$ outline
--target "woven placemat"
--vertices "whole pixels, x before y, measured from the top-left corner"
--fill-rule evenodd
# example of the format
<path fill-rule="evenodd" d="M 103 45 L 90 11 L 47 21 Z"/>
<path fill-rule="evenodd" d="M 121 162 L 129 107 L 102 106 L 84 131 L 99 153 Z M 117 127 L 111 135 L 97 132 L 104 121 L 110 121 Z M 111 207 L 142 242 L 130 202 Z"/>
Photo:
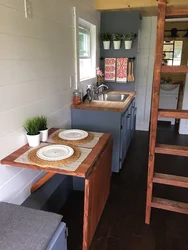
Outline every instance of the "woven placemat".
<path fill-rule="evenodd" d="M 69 143 L 67 144 L 76 145 L 74 146 L 85 144 L 93 140 L 94 138 L 94 134 L 90 132 L 88 132 L 88 137 L 85 138 L 80 140 L 66 140 L 62 139 L 58 136 L 59 132 L 55 133 L 52 137 L 52 140 L 56 143 L 65 144 Z"/>
<path fill-rule="evenodd" d="M 66 145 L 72 147 L 74 151 L 74 154 L 70 157 L 66 159 L 57 161 L 49 161 L 41 159 L 37 156 L 37 151 L 42 148 L 46 147 L 46 145 L 41 147 L 39 147 L 35 149 L 28 153 L 28 158 L 29 162 L 30 162 L 35 165 L 45 168 L 57 168 L 70 164 L 74 162 L 79 158 L 81 154 L 78 148 L 75 147 L 71 145 L 66 144 Z M 57 144 L 49 144 L 52 145 L 59 145 Z"/>

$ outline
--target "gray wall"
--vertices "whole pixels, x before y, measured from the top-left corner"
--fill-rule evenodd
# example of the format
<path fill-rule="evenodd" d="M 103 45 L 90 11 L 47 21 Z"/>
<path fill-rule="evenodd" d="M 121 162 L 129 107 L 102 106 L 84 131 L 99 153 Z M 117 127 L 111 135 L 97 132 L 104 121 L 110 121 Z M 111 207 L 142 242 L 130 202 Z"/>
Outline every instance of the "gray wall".
<path fill-rule="evenodd" d="M 132 12 L 125 11 L 119 12 L 121 11 L 117 12 L 107 12 L 101 13 L 101 33 L 105 32 L 114 33 L 123 33 L 132 32 L 137 34 L 138 36 L 138 31 L 140 27 L 141 20 L 140 19 L 140 13 L 137 11 L 130 11 Z M 115 57 L 113 58 L 126 57 L 136 57 L 137 59 L 138 43 L 138 37 L 137 37 L 133 44 L 133 46 L 131 50 L 125 50 L 123 42 L 122 41 L 121 49 L 119 50 L 115 50 L 114 51 L 112 41 L 111 44 L 111 49 L 109 50 L 105 50 L 104 51 L 102 41 L 100 44 L 100 52 L 101 50 L 100 56 L 106 58 Z M 104 82 L 111 88 L 109 89 L 131 90 L 135 90 L 136 77 L 136 73 L 135 76 L 135 82 L 133 83 L 120 83 Z M 100 66 L 103 71 L 104 69 L 104 60 L 102 61 L 101 59 Z M 134 64 L 135 68 L 134 71 L 136 72 L 136 59 Z"/>

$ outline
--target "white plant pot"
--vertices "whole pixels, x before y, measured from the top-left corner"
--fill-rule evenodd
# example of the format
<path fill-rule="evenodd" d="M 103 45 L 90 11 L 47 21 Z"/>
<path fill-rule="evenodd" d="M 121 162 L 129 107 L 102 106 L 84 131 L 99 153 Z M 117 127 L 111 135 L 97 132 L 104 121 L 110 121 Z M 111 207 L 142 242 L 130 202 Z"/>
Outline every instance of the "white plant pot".
<path fill-rule="evenodd" d="M 113 41 L 114 47 L 115 50 L 119 50 L 121 45 L 121 41 Z"/>
<path fill-rule="evenodd" d="M 103 46 L 104 50 L 109 50 L 110 48 L 110 41 L 103 41 Z"/>
<path fill-rule="evenodd" d="M 40 144 L 40 134 L 36 135 L 28 135 L 27 133 L 27 138 L 29 146 L 32 147 L 38 147 Z"/>
<path fill-rule="evenodd" d="M 132 48 L 132 41 L 125 41 L 125 49 L 128 50 Z"/>
<path fill-rule="evenodd" d="M 40 133 L 40 141 L 42 142 L 46 142 L 48 139 L 48 129 L 39 131 Z"/>

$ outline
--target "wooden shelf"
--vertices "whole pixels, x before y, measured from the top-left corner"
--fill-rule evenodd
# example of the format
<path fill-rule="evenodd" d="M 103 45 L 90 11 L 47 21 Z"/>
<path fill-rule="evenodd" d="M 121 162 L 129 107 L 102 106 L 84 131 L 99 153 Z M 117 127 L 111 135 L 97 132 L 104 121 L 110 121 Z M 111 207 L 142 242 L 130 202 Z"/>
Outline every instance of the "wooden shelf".
<path fill-rule="evenodd" d="M 180 202 L 168 200 L 166 199 L 157 198 L 153 197 L 151 205 L 152 207 L 165 210 L 171 211 L 179 213 L 188 214 L 188 204 Z"/>
<path fill-rule="evenodd" d="M 159 109 L 158 116 L 159 117 L 171 118 L 182 119 L 188 119 L 188 110 L 181 110 L 165 109 Z"/>
<path fill-rule="evenodd" d="M 188 10 L 187 6 L 185 7 L 181 6 L 183 7 L 167 7 L 166 14 L 166 18 L 184 18 L 188 17 Z"/>
<path fill-rule="evenodd" d="M 188 67 L 187 65 L 184 65 L 180 66 L 162 66 L 161 71 L 161 72 L 166 73 L 188 73 Z"/>
<path fill-rule="evenodd" d="M 180 146 L 173 145 L 161 144 L 157 144 L 155 149 L 155 153 L 163 154 L 172 155 L 179 156 L 183 156 L 188 157 L 188 147 Z"/>
<path fill-rule="evenodd" d="M 186 177 L 184 177 L 172 175 L 157 173 L 154 174 L 153 182 L 155 183 L 169 185 L 178 187 L 187 188 L 188 188 L 188 178 Z"/>

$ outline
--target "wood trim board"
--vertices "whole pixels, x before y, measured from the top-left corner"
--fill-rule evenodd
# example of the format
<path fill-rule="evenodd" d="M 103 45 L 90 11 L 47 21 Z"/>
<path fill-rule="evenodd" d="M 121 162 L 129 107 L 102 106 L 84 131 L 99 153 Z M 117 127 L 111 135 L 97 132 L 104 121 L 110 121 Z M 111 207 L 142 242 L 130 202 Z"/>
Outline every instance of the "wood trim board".
<path fill-rule="evenodd" d="M 182 110 L 166 109 L 159 109 L 158 113 L 158 117 L 172 118 L 181 119 L 188 119 L 188 110 Z"/>

